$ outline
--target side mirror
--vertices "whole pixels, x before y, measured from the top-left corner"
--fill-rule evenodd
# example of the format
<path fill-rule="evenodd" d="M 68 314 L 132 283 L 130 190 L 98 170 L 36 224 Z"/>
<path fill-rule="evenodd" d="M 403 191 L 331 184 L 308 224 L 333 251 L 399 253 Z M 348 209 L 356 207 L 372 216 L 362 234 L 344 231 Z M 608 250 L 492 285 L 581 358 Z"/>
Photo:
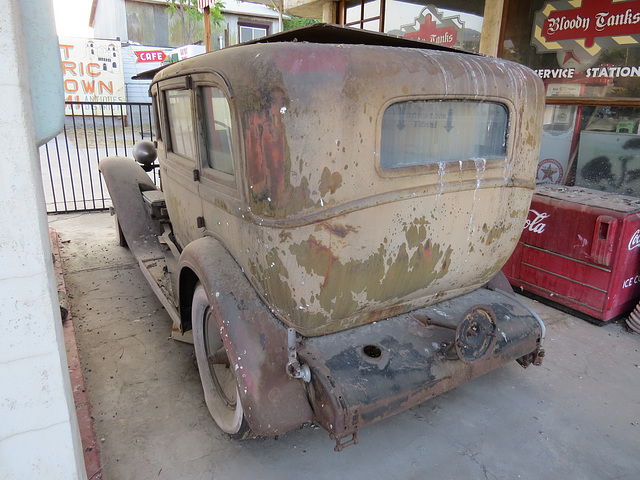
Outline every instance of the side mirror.
<path fill-rule="evenodd" d="M 157 157 L 157 151 L 155 145 L 151 141 L 145 140 L 141 140 L 134 145 L 133 152 L 133 156 L 136 161 L 141 164 L 143 169 L 148 172 L 152 170 L 155 166 L 153 164 Z"/>

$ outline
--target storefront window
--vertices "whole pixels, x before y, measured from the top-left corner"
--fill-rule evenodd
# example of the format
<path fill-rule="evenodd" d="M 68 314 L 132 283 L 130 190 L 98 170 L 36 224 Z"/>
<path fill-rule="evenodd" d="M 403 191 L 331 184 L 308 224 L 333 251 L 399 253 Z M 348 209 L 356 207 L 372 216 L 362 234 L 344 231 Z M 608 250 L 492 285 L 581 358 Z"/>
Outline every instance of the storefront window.
<path fill-rule="evenodd" d="M 375 31 L 381 31 L 381 24 L 383 3 L 379 0 L 349 0 L 344 2 L 343 1 L 345 25 L 366 30 Z"/>
<path fill-rule="evenodd" d="M 564 0 L 522 0 L 518 2 L 509 2 L 501 57 L 530 66 L 542 79 L 546 87 L 547 103 L 537 181 L 570 184 L 612 192 L 640 196 L 640 137 L 639 132 L 640 106 L 640 1 L 590 0 L 571 2 Z"/>
<path fill-rule="evenodd" d="M 341 24 L 373 31 L 381 31 L 395 35 L 422 40 L 437 44 L 455 47 L 472 52 L 478 52 L 484 12 L 485 0 L 452 0 L 446 1 L 412 0 L 344 0 L 341 4 Z"/>
<path fill-rule="evenodd" d="M 638 120 L 640 116 L 640 109 L 626 107 L 602 107 L 586 106 L 577 108 L 581 110 L 581 128 L 575 157 L 575 185 L 626 195 L 640 196 L 640 135 L 638 135 Z"/>
<path fill-rule="evenodd" d="M 384 32 L 411 38 L 415 38 L 443 45 L 460 48 L 466 51 L 477 52 L 479 49 L 485 0 L 457 1 L 410 1 L 386 0 Z"/>
<path fill-rule="evenodd" d="M 578 2 L 533 0 L 509 2 L 502 56 L 526 65 L 537 71 L 547 85 L 571 85 L 566 96 L 628 98 L 637 98 L 640 94 L 640 1 L 615 2 L 611 0 Z M 531 25 L 524 29 L 522 25 Z"/>

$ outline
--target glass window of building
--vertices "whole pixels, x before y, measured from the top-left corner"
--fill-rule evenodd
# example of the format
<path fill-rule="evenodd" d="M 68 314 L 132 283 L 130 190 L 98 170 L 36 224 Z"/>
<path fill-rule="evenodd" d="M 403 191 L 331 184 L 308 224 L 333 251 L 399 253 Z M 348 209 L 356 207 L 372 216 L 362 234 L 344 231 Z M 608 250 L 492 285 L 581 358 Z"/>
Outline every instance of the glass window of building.
<path fill-rule="evenodd" d="M 378 31 L 448 46 L 460 48 L 467 51 L 478 52 L 483 21 L 485 0 L 461 0 L 435 1 L 417 0 L 413 1 L 387 0 L 346 0 L 341 3 L 341 24 L 367 30 Z"/>
<path fill-rule="evenodd" d="M 522 0 L 508 3 L 501 57 L 527 65 L 535 70 L 545 83 L 547 102 L 537 181 L 571 184 L 640 197 L 640 2 L 598 2 L 594 1 L 570 2 L 563 0 Z"/>
<path fill-rule="evenodd" d="M 383 27 L 384 0 L 348 0 L 341 2 L 342 16 L 345 25 L 366 30 L 381 32 Z"/>
<path fill-rule="evenodd" d="M 239 29 L 240 43 L 242 43 L 263 37 L 269 34 L 267 27 L 262 26 L 244 25 L 239 24 Z"/>

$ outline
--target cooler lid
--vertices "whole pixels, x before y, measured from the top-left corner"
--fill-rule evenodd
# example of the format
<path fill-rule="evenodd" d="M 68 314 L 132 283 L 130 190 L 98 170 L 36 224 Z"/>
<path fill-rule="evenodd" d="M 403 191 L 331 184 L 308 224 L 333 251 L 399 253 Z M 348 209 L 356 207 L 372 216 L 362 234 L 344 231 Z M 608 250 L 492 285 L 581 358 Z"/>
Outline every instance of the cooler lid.
<path fill-rule="evenodd" d="M 575 187 L 544 183 L 536 185 L 535 194 L 537 195 L 588 206 L 602 208 L 623 213 L 629 213 L 640 212 L 640 198 L 595 190 L 582 187 Z"/>

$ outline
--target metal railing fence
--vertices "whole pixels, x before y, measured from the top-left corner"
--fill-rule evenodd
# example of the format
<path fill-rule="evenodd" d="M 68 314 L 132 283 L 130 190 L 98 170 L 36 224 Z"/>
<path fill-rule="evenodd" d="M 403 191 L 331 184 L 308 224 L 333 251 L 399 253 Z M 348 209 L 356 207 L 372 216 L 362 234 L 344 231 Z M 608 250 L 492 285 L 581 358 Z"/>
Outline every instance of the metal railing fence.
<path fill-rule="evenodd" d="M 101 158 L 114 155 L 131 156 L 133 147 L 140 139 L 154 140 L 153 112 L 151 103 L 118 103 L 66 102 L 67 113 L 63 132 L 39 148 L 42 176 L 47 212 L 52 213 L 99 210 L 107 209 L 110 205 L 108 190 L 98 169 L 98 163 Z M 149 174 L 153 180 L 157 182 L 154 171 Z"/>

